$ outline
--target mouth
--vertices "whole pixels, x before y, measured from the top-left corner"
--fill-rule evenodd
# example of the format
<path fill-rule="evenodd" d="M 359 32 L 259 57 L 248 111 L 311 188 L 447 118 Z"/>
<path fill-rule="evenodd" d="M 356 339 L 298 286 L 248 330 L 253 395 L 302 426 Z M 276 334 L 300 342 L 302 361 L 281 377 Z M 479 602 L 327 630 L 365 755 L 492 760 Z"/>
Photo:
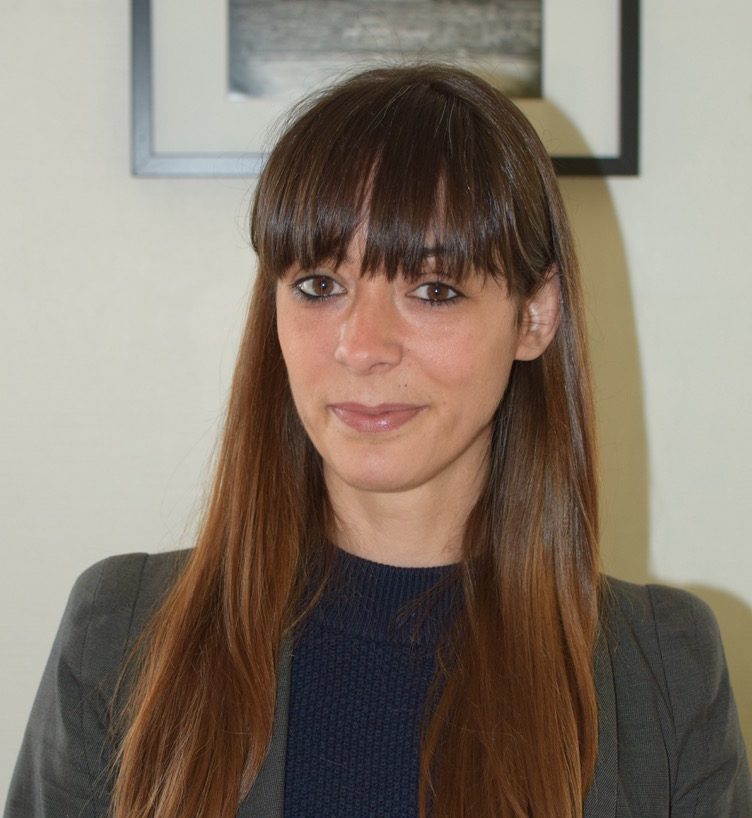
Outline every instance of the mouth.
<path fill-rule="evenodd" d="M 372 406 L 354 403 L 340 403 L 327 406 L 337 418 L 351 428 L 359 432 L 370 433 L 386 432 L 398 429 L 410 421 L 426 407 L 419 405 L 387 403 Z"/>

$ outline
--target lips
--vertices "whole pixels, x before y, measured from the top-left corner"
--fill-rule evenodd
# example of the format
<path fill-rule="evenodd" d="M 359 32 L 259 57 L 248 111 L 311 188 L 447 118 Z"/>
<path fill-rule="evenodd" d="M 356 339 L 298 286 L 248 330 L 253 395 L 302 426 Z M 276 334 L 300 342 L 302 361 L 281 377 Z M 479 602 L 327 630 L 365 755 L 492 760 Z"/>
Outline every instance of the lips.
<path fill-rule="evenodd" d="M 399 428 L 410 421 L 426 407 L 407 404 L 386 403 L 373 406 L 354 403 L 329 404 L 330 409 L 336 417 L 348 426 L 360 432 L 370 433 L 391 431 Z"/>

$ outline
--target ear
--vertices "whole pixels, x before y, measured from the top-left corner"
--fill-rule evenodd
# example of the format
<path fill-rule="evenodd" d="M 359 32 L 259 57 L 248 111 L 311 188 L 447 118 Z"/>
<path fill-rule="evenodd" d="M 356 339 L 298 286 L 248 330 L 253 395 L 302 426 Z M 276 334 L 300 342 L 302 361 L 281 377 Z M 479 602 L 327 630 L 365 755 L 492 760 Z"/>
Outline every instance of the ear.
<path fill-rule="evenodd" d="M 543 353 L 553 338 L 558 328 L 560 316 L 560 286 L 558 265 L 553 265 L 548 272 L 543 283 L 523 305 L 521 313 L 517 347 L 515 359 L 523 361 L 533 360 Z"/>

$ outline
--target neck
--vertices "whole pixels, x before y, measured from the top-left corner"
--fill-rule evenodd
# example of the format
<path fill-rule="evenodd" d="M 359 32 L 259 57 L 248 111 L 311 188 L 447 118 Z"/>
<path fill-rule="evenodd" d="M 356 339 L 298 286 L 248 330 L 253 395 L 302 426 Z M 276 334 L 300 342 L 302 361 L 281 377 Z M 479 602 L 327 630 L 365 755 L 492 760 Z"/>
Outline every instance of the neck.
<path fill-rule="evenodd" d="M 327 487 L 335 518 L 334 542 L 343 550 L 362 558 L 388 565 L 404 567 L 426 567 L 453 564 L 462 559 L 464 529 L 467 518 L 479 495 L 481 479 L 469 481 L 457 490 L 442 490 L 441 486 L 422 486 L 406 491 L 391 493 L 380 493 L 360 490 L 344 483 L 332 475 L 327 475 Z"/>

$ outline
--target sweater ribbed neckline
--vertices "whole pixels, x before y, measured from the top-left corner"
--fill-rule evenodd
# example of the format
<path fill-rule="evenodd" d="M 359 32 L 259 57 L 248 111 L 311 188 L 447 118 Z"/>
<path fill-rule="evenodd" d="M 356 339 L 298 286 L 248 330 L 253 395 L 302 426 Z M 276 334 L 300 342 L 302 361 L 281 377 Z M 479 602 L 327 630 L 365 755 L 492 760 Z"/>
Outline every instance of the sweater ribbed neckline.
<path fill-rule="evenodd" d="M 379 563 L 337 548 L 332 581 L 313 616 L 317 628 L 332 629 L 357 637 L 395 644 L 436 646 L 449 620 L 459 589 L 458 565 L 449 565 L 426 567 L 403 567 Z"/>

